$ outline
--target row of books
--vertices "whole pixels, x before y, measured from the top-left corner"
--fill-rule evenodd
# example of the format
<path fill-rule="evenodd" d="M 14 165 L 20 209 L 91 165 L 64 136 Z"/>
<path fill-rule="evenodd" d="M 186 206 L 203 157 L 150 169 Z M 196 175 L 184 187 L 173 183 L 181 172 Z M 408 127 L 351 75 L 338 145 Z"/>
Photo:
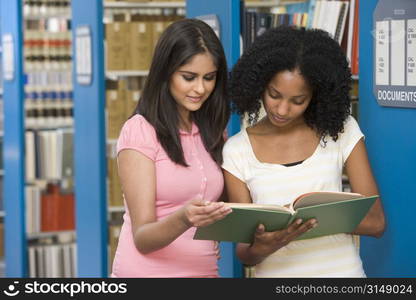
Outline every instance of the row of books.
<path fill-rule="evenodd" d="M 359 57 L 358 59 L 359 48 L 359 37 L 359 0 L 345 0 L 341 1 L 329 0 L 317 0 L 313 11 L 312 28 L 319 28 L 327 31 L 338 41 L 345 52 L 350 62 L 351 71 L 353 75 L 357 75 L 358 71 Z"/>
<path fill-rule="evenodd" d="M 149 70 L 154 48 L 160 36 L 168 25 L 183 17 L 177 16 L 152 16 L 136 14 L 130 17 L 130 22 L 124 21 L 115 21 L 105 25 L 106 45 L 106 70 Z"/>
<path fill-rule="evenodd" d="M 112 80 L 107 80 L 106 85 L 106 113 L 107 137 L 108 141 L 107 146 L 107 172 L 108 194 L 108 201 L 109 205 L 119 207 L 123 205 L 123 197 L 118 175 L 116 155 L 116 141 L 119 137 L 120 131 L 124 123 L 134 112 L 139 100 L 144 83 L 145 78 L 141 77 L 132 77 L 114 81 Z"/>
<path fill-rule="evenodd" d="M 48 20 L 32 20 L 25 23 L 24 57 L 25 81 L 25 124 L 26 128 L 50 128 L 68 126 L 73 126 L 72 79 L 72 43 L 71 38 L 70 23 L 66 20 L 46 19 Z"/>
<path fill-rule="evenodd" d="M 29 185 L 25 187 L 26 205 L 25 209 L 26 215 L 26 231 L 28 235 L 37 234 L 43 232 L 68 231 L 75 229 L 75 204 L 74 195 L 72 191 L 63 192 L 58 184 L 52 184 L 50 183 L 44 188 L 38 185 Z"/>
<path fill-rule="evenodd" d="M 45 92 L 47 91 L 39 92 L 34 91 L 25 93 L 26 98 L 25 101 L 25 125 L 27 129 L 57 128 L 64 127 L 69 127 L 73 126 L 73 107 L 72 92 L 55 91 Z"/>
<path fill-rule="evenodd" d="M 70 243 L 66 244 L 35 245 L 33 245 L 28 247 L 28 254 L 29 276 L 31 278 L 72 278 L 77 276 L 76 260 L 77 256 L 76 245 L 75 243 Z"/>
<path fill-rule="evenodd" d="M 73 150 L 73 128 L 58 128 L 60 129 L 48 130 L 29 130 L 25 132 L 26 158 L 25 156 L 26 180 L 30 182 L 36 179 L 55 180 L 72 177 L 74 173 Z"/>
<path fill-rule="evenodd" d="M 247 10 L 244 13 L 244 18 L 242 21 L 242 30 L 243 48 L 245 49 L 251 45 L 257 37 L 264 33 L 268 29 L 277 27 L 282 25 L 291 26 L 306 27 L 308 18 L 308 13 L 297 13 L 293 14 L 283 13 L 276 13 L 258 12 Z"/>
<path fill-rule="evenodd" d="M 72 41 L 71 26 L 70 21 L 63 19 L 48 19 L 44 20 L 29 20 L 25 23 L 24 42 L 25 72 L 29 72 L 33 70 L 51 69 L 56 70 L 58 69 L 63 70 L 71 69 Z"/>
<path fill-rule="evenodd" d="M 284 12 L 275 13 L 271 12 L 259 12 L 250 8 L 245 10 L 242 14 L 241 27 L 243 46 L 243 50 L 250 46 L 258 36 L 264 33 L 267 29 L 285 25 L 303 27 L 317 28 L 327 31 L 341 46 L 344 50 L 351 64 L 352 74 L 358 75 L 358 10 L 359 0 L 316 0 L 308 13 L 293 13 L 291 14 Z"/>
<path fill-rule="evenodd" d="M 70 16 L 71 10 L 70 0 L 24 0 L 23 13 L 24 17 L 53 17 L 61 15 Z"/>
<path fill-rule="evenodd" d="M 141 77 L 133 77 L 114 81 L 112 80 L 106 80 L 106 104 L 107 126 L 107 139 L 117 139 L 119 135 L 121 128 L 124 123 L 133 113 L 138 103 L 144 83 L 145 78 Z"/>

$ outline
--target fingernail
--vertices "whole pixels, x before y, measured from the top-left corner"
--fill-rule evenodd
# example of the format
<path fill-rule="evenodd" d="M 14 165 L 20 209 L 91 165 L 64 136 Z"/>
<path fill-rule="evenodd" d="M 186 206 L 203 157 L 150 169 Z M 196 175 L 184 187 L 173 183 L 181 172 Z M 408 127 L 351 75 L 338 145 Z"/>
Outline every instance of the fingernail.
<path fill-rule="evenodd" d="M 317 224 L 319 223 L 315 222 L 312 227 L 313 228 L 317 227 L 319 225 Z"/>
<path fill-rule="evenodd" d="M 205 200 L 204 205 L 208 205 L 212 202 L 209 201 L 206 201 Z"/>
<path fill-rule="evenodd" d="M 302 219 L 298 219 L 297 221 L 296 219 L 296 224 L 300 225 L 302 223 Z"/>

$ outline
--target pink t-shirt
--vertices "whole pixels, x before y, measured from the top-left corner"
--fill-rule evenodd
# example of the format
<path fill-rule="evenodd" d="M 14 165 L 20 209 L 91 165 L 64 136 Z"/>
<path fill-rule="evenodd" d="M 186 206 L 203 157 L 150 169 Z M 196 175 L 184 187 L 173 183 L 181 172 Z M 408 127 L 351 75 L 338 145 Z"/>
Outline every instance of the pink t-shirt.
<path fill-rule="evenodd" d="M 155 162 L 156 172 L 156 214 L 158 220 L 164 218 L 178 209 L 191 199 L 200 198 L 210 201 L 217 201 L 222 192 L 224 183 L 222 173 L 207 151 L 204 146 L 197 126 L 193 123 L 191 133 L 179 131 L 185 159 L 189 167 L 184 167 L 176 164 L 171 161 L 157 139 L 156 133 L 152 125 L 141 115 L 135 115 L 124 124 L 119 137 L 117 147 L 117 153 L 125 149 L 133 149 L 143 154 Z M 113 264 L 112 277 L 218 277 L 218 271 L 215 247 L 213 241 L 192 240 L 196 228 L 192 227 L 167 246 L 149 254 L 141 254 L 134 245 L 131 226 L 131 220 L 126 203 L 125 206 L 126 211 Z"/>

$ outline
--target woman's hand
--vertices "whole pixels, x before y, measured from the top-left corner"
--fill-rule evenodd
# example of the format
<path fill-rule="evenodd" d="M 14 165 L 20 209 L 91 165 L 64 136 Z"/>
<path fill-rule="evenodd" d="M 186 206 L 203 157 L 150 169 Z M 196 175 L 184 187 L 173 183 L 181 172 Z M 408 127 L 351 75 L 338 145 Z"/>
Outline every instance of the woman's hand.
<path fill-rule="evenodd" d="M 209 225 L 221 219 L 222 219 L 232 211 L 230 207 L 228 207 L 222 202 L 211 202 L 200 199 L 194 199 L 187 203 L 183 208 L 182 221 L 190 227 L 200 227 Z"/>
<path fill-rule="evenodd" d="M 318 224 L 316 219 L 311 219 L 304 223 L 303 224 L 301 219 L 297 219 L 292 223 L 285 229 L 272 232 L 266 232 L 263 224 L 260 224 L 256 230 L 254 242 L 250 247 L 250 252 L 254 255 L 263 259 L 281 248 L 285 246 L 292 241 L 302 234 L 317 226 Z"/>

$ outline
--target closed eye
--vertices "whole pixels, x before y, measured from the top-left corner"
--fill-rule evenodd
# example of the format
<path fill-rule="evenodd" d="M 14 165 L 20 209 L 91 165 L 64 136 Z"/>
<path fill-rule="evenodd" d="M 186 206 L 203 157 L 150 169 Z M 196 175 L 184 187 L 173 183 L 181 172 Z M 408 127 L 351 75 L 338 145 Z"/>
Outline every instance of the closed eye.
<path fill-rule="evenodd" d="M 282 97 L 281 94 L 277 93 L 273 93 L 269 91 L 269 93 L 268 93 L 271 98 L 274 99 L 278 99 Z"/>
<path fill-rule="evenodd" d="M 191 81 L 195 79 L 195 76 L 182 75 L 183 79 L 187 81 Z"/>
<path fill-rule="evenodd" d="M 204 79 L 208 81 L 211 81 L 215 79 L 216 77 L 215 73 L 214 75 L 205 76 Z"/>

